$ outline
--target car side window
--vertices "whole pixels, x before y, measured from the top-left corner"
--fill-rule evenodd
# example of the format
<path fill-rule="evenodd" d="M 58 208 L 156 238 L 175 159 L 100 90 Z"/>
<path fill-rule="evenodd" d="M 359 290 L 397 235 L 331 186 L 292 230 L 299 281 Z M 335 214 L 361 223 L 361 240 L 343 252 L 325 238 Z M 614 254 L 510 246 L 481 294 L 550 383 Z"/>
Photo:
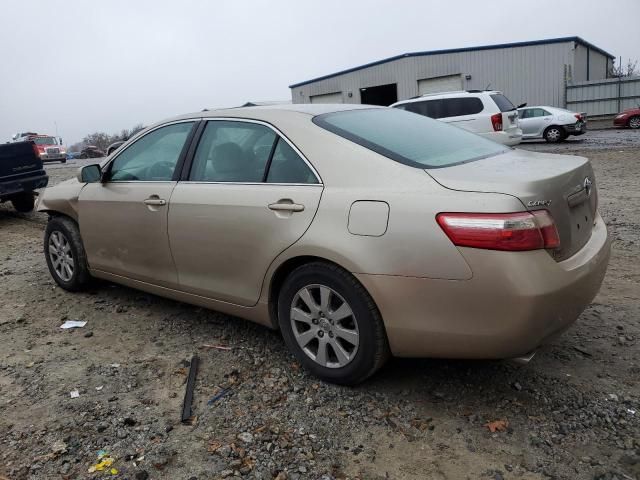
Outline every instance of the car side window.
<path fill-rule="evenodd" d="M 532 116 L 532 114 L 531 109 L 524 109 L 519 111 L 519 117 L 520 119 L 524 119 L 531 118 Z"/>
<path fill-rule="evenodd" d="M 263 181 L 265 169 L 276 138 L 275 132 L 266 126 L 248 122 L 220 120 L 208 122 L 196 150 L 189 178 L 190 181 L 211 182 L 231 182 L 254 183 Z"/>
<path fill-rule="evenodd" d="M 541 116 L 550 116 L 551 114 L 551 113 L 543 109 L 538 109 L 542 112 Z"/>
<path fill-rule="evenodd" d="M 182 122 L 159 128 L 145 135 L 128 147 L 117 156 L 110 166 L 110 181 L 171 181 L 179 158 L 186 141 L 195 122 Z"/>
<path fill-rule="evenodd" d="M 307 184 L 315 184 L 319 182 L 314 173 L 305 162 L 287 142 L 279 137 L 277 143 L 269 169 L 267 180 L 268 183 L 284 183 Z"/>

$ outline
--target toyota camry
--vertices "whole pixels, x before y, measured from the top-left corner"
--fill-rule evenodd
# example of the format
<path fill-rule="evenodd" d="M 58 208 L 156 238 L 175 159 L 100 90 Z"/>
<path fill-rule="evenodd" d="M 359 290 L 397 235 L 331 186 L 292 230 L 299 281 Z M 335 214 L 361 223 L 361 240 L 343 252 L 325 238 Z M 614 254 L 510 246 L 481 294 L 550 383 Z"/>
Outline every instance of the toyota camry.
<path fill-rule="evenodd" d="M 326 381 L 347 384 L 361 382 L 380 368 L 389 356 L 485 359 L 530 358 L 539 346 L 569 328 L 598 292 L 608 263 L 610 248 L 606 227 L 598 212 L 597 184 L 590 162 L 582 157 L 535 153 L 509 148 L 453 126 L 404 110 L 354 105 L 285 105 L 200 112 L 157 123 L 132 137 L 101 164 L 84 166 L 76 177 L 44 191 L 37 208 L 49 215 L 44 241 L 45 258 L 53 278 L 61 288 L 74 292 L 87 286 L 94 277 L 230 314 L 280 330 L 289 349 L 306 369 Z"/>

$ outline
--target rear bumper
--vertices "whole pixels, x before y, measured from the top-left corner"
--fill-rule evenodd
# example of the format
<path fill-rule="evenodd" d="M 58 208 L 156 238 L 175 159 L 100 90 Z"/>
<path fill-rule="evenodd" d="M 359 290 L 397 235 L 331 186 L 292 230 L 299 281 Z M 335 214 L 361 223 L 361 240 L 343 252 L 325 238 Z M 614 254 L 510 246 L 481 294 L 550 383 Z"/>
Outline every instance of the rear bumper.
<path fill-rule="evenodd" d="M 48 183 L 48 177 L 45 172 L 41 170 L 38 174 L 26 177 L 9 180 L 4 180 L 0 178 L 0 199 L 3 200 L 17 193 L 33 191 L 37 189 L 46 187 Z"/>
<path fill-rule="evenodd" d="M 392 353 L 397 356 L 492 359 L 517 357 L 530 352 L 549 339 L 563 332 L 572 324 L 597 294 L 605 274 L 610 254 L 610 243 L 604 222 L 598 214 L 591 239 L 577 254 L 562 262 L 555 262 L 547 252 L 541 250 L 529 252 L 501 252 L 464 248 L 460 250 L 473 271 L 473 278 L 461 281 L 360 274 L 356 275 L 375 300 L 383 317 Z"/>
<path fill-rule="evenodd" d="M 564 125 L 565 130 L 568 134 L 577 136 L 586 133 L 587 129 L 587 125 L 586 123 L 582 123 L 579 127 L 577 123 L 575 124 Z"/>
<path fill-rule="evenodd" d="M 480 135 L 486 138 L 504 145 L 509 146 L 514 146 L 520 144 L 522 140 L 522 129 L 516 129 L 514 130 L 483 133 Z"/>

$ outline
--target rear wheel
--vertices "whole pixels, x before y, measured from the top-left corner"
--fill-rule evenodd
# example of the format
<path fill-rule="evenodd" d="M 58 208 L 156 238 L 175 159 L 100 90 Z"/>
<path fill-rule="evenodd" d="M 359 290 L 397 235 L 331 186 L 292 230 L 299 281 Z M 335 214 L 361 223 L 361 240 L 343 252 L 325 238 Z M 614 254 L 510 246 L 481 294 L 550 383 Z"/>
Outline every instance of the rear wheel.
<path fill-rule="evenodd" d="M 67 159 L 65 158 L 64 158 L 59 161 L 63 164 L 66 163 Z"/>
<path fill-rule="evenodd" d="M 23 192 L 12 197 L 11 200 L 12 204 L 16 211 L 23 213 L 31 212 L 34 208 L 35 200 L 35 195 L 31 192 Z"/>
<path fill-rule="evenodd" d="M 300 267 L 293 271 L 286 280 L 280 292 L 278 302 L 278 315 L 280 327 L 287 345 L 305 369 L 324 380 L 334 383 L 352 385 L 363 381 L 377 371 L 390 355 L 383 323 L 379 312 L 373 301 L 362 285 L 350 274 L 337 266 L 320 262 L 315 262 Z"/>
<path fill-rule="evenodd" d="M 565 139 L 566 137 L 564 130 L 560 127 L 556 126 L 550 126 L 545 130 L 543 135 L 545 140 L 550 143 L 556 143 L 561 141 Z"/>
<path fill-rule="evenodd" d="M 639 129 L 640 127 L 640 116 L 634 116 L 630 118 L 628 122 L 629 127 L 633 129 Z"/>
<path fill-rule="evenodd" d="M 80 291 L 89 285 L 91 278 L 88 268 L 85 251 L 81 239 L 77 224 L 69 218 L 55 216 L 50 219 L 45 230 L 44 245 L 45 256 L 50 273 L 58 285 L 68 291 Z"/>

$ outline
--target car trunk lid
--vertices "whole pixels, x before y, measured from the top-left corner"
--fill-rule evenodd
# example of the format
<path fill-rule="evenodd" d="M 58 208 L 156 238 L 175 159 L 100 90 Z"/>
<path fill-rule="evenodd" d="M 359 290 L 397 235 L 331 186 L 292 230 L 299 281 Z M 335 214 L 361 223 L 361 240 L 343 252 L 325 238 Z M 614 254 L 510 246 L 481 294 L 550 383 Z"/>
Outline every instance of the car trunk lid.
<path fill-rule="evenodd" d="M 561 242 L 560 248 L 550 252 L 557 261 L 565 259 L 577 252 L 590 238 L 596 214 L 597 202 L 597 192 L 595 179 L 591 165 L 588 159 L 582 157 L 529 152 L 524 150 L 511 150 L 502 154 L 473 162 L 451 167 L 426 170 L 428 174 L 444 187 L 452 190 L 507 194 L 518 198 L 527 210 L 547 209 L 553 216 Z"/>

